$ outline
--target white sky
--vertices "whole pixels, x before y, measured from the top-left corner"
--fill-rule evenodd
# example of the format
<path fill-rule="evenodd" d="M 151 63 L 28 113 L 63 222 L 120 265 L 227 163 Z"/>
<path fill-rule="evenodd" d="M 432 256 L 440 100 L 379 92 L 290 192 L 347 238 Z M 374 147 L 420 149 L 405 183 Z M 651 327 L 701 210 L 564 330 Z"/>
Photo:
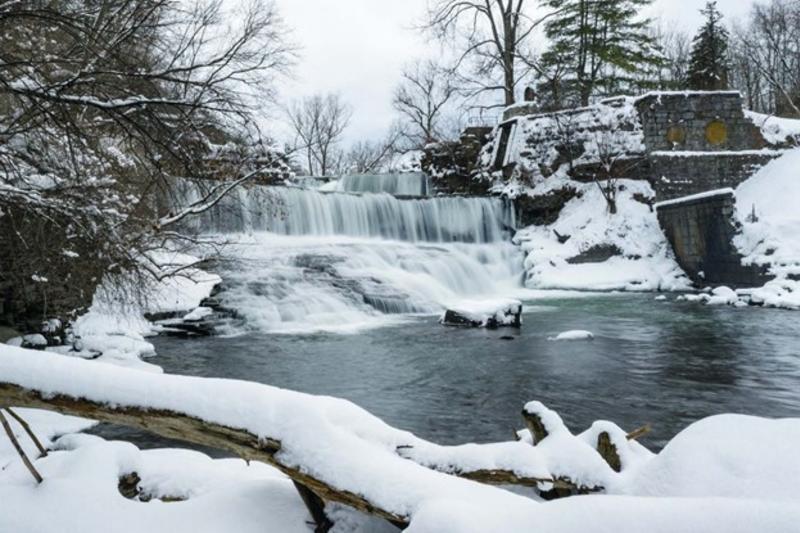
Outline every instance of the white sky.
<path fill-rule="evenodd" d="M 416 58 L 437 54 L 437 45 L 426 41 L 414 27 L 422 19 L 425 12 L 426 0 L 276 0 L 287 23 L 294 31 L 294 39 L 301 47 L 299 63 L 295 71 L 295 78 L 283 91 L 284 101 L 319 92 L 339 92 L 355 111 L 347 136 L 349 141 L 378 137 L 384 134 L 395 116 L 391 106 L 392 94 L 399 80 L 402 67 Z M 705 4 L 705 0 L 655 0 L 651 15 L 666 24 L 676 24 L 693 34 L 701 22 L 699 11 Z M 718 6 L 729 22 L 745 17 L 754 0 L 718 0 Z"/>

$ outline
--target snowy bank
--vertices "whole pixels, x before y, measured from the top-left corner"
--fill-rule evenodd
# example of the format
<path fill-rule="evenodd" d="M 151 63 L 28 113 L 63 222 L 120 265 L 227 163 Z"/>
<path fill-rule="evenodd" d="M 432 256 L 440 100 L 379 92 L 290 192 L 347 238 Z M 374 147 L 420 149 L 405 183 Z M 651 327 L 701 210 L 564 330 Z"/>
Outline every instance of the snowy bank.
<path fill-rule="evenodd" d="M 390 427 L 347 401 L 307 395 L 251 383 L 152 374 L 15 348 L 0 347 L 0 395 L 9 393 L 9 386 L 104 403 L 108 412 L 136 405 L 163 412 L 182 412 L 281 442 L 278 454 L 261 456 L 275 464 L 301 466 L 304 474 L 324 480 L 409 520 L 411 532 L 523 531 L 534 524 L 546 531 L 583 533 L 588 530 L 621 533 L 659 532 L 692 531 L 707 533 L 770 531 L 793 533 L 800 522 L 800 489 L 794 481 L 800 474 L 793 444 L 800 439 L 800 419 L 770 420 L 734 415 L 716 416 L 694 424 L 671 441 L 661 454 L 655 455 L 627 437 L 624 431 L 610 422 L 598 422 L 581 434 L 573 435 L 557 414 L 535 401 L 525 407 L 526 416 L 537 416 L 537 444 L 533 446 L 533 433 L 523 430 L 520 442 L 441 447 Z M 107 442 L 91 437 L 64 437 L 55 444 L 56 452 L 35 462 L 47 480 L 38 488 L 21 465 L 15 463 L 0 472 L 0 507 L 13 511 L 0 513 L 1 531 L 60 531 L 105 532 L 112 523 L 118 532 L 217 531 L 302 531 L 308 529 L 300 498 L 292 494 L 290 481 L 267 466 L 233 460 L 216 462 L 193 452 L 165 451 L 141 452 L 129 444 Z M 569 498 L 549 503 L 450 475 L 505 468 L 522 476 L 565 476 L 586 486 L 603 485 L 606 495 Z M 335 512 L 338 531 L 384 531 L 384 525 Z M 120 477 L 135 472 L 140 476 L 136 500 L 125 499 L 117 489 Z M 614 445 L 620 464 L 616 471 L 594 449 L 601 436 Z M 87 513 L 82 502 L 92 500 L 94 509 Z M 158 500 L 186 500 L 166 505 Z"/>
<path fill-rule="evenodd" d="M 768 164 L 752 177 L 737 188 L 736 192 L 738 216 L 742 225 L 742 231 L 734 243 L 744 257 L 743 263 L 766 266 L 776 279 L 752 293 L 754 303 L 767 306 L 800 309 L 800 226 L 800 211 L 797 204 L 800 194 L 800 148 L 788 152 L 780 158 Z"/>
<path fill-rule="evenodd" d="M 548 226 L 531 226 L 518 232 L 515 240 L 527 254 L 526 263 L 526 287 L 533 289 L 563 289 L 600 291 L 621 290 L 631 291 L 686 290 L 691 284 L 676 262 L 671 248 L 659 225 L 656 215 L 649 206 L 637 199 L 652 198 L 654 194 L 649 184 L 641 181 L 618 180 L 617 214 L 609 213 L 606 201 L 598 185 L 594 183 L 584 184 L 570 181 L 564 182 L 577 189 L 580 195 L 567 203 L 556 222 Z M 546 192 L 540 187 L 527 192 L 533 195 Z M 554 186 L 552 177 L 545 186 L 549 189 Z"/>

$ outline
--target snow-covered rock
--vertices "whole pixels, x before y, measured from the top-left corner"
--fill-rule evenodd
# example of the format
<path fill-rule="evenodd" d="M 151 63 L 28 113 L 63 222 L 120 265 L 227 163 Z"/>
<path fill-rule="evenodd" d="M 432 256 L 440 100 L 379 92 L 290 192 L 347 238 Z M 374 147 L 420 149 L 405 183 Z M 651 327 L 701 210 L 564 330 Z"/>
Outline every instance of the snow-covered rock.
<path fill-rule="evenodd" d="M 510 299 L 497 299 L 495 300 L 484 300 L 462 301 L 446 310 L 439 321 L 444 325 L 459 327 L 484 327 L 492 329 L 503 327 L 512 327 L 519 328 L 522 324 L 522 311 L 523 307 L 521 301 Z"/>
<path fill-rule="evenodd" d="M 579 341 L 594 340 L 595 336 L 592 332 L 581 330 L 573 330 L 560 333 L 555 337 L 548 339 L 554 341 Z"/>

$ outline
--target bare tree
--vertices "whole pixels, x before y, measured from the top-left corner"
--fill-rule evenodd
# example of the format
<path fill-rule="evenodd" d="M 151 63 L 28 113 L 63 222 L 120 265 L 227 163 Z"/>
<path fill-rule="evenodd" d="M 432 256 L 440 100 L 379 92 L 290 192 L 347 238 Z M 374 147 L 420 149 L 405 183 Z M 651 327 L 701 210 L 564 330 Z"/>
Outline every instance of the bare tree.
<path fill-rule="evenodd" d="M 432 0 L 428 9 L 428 19 L 426 27 L 435 37 L 444 42 L 460 41 L 458 66 L 467 65 L 472 69 L 466 73 L 460 67 L 467 96 L 475 98 L 500 91 L 503 96 L 502 102 L 485 106 L 490 107 L 508 106 L 515 103 L 518 85 L 526 82 L 528 75 L 537 68 L 530 60 L 530 52 L 527 44 L 529 39 L 545 18 L 535 19 L 528 14 L 536 2 L 523 0 Z"/>
<path fill-rule="evenodd" d="M 345 171 L 354 174 L 368 174 L 377 172 L 384 164 L 388 163 L 391 158 L 397 154 L 400 149 L 400 143 L 403 132 L 399 125 L 393 125 L 390 129 L 389 133 L 382 139 L 375 141 L 359 141 L 353 144 L 348 151 L 345 160 Z"/>
<path fill-rule="evenodd" d="M 393 102 L 394 109 L 403 117 L 405 128 L 405 135 L 414 148 L 421 148 L 430 143 L 441 140 L 443 132 L 442 127 L 446 106 L 454 100 L 457 94 L 457 89 L 453 82 L 452 72 L 442 68 L 434 61 L 417 62 L 403 71 L 401 84 L 396 89 Z"/>
<path fill-rule="evenodd" d="M 222 0 L 203 0 L 187 5 L 169 0 L 99 0 L 91 2 L 0 2 L 0 166 L 0 272 L 12 279 L 12 298 L 47 316 L 66 295 L 84 293 L 84 302 L 101 278 L 121 274 L 152 275 L 147 252 L 166 239 L 181 239 L 179 228 L 164 222 L 166 208 L 158 200 L 176 178 L 222 178 L 209 164 L 220 145 L 231 143 L 252 144 L 259 136 L 253 102 L 270 94 L 275 76 L 283 74 L 292 62 L 292 50 L 278 12 L 269 0 L 251 2 L 243 11 L 226 12 Z M 222 23 L 229 18 L 238 21 L 232 25 Z M 253 86 L 267 89 L 258 95 Z"/>
<path fill-rule="evenodd" d="M 288 119 L 296 137 L 294 146 L 301 151 L 305 151 L 306 155 L 307 170 L 310 175 L 328 176 L 337 166 L 337 159 L 342 156 L 336 152 L 343 135 L 349 124 L 352 116 L 352 110 L 337 93 L 327 95 L 315 95 L 296 102 L 287 112 Z"/>
<path fill-rule="evenodd" d="M 765 106 L 758 111 L 800 117 L 800 0 L 772 0 L 768 3 L 754 5 L 748 26 L 737 28 L 736 34 L 741 45 L 734 48 L 734 79 L 743 84 L 742 88 L 751 91 L 759 91 L 760 95 L 749 94 L 747 99 Z"/>
<path fill-rule="evenodd" d="M 675 24 L 657 26 L 653 30 L 653 37 L 658 47 L 662 52 L 664 61 L 663 66 L 659 71 L 659 77 L 658 84 L 662 90 L 678 90 L 685 89 L 688 83 L 688 69 L 690 60 L 692 39 L 688 33 L 679 28 L 675 27 Z"/>

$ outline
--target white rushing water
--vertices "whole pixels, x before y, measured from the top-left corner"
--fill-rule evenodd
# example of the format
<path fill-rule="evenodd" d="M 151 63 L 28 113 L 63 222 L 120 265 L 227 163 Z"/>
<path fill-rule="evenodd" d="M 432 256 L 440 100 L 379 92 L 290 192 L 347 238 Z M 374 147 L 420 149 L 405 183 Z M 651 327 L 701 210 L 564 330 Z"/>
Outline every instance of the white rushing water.
<path fill-rule="evenodd" d="M 194 222 L 206 233 L 226 234 L 235 244 L 225 249 L 225 259 L 220 265 L 226 288 L 220 296 L 225 306 L 238 310 L 250 328 L 272 332 L 350 331 L 395 321 L 411 314 L 433 314 L 460 300 L 510 294 L 522 284 L 523 254 L 509 242 L 514 223 L 513 209 L 497 198 L 452 198 L 398 199 L 386 193 L 354 195 L 301 189 L 256 187 L 243 189 Z M 183 191 L 187 201 L 197 197 L 200 193 L 189 186 Z"/>
<path fill-rule="evenodd" d="M 424 197 L 429 195 L 430 190 L 428 177 L 421 173 L 402 173 L 398 174 L 362 175 L 345 176 L 333 183 L 323 186 L 322 190 L 356 193 L 385 193 L 397 196 Z"/>

